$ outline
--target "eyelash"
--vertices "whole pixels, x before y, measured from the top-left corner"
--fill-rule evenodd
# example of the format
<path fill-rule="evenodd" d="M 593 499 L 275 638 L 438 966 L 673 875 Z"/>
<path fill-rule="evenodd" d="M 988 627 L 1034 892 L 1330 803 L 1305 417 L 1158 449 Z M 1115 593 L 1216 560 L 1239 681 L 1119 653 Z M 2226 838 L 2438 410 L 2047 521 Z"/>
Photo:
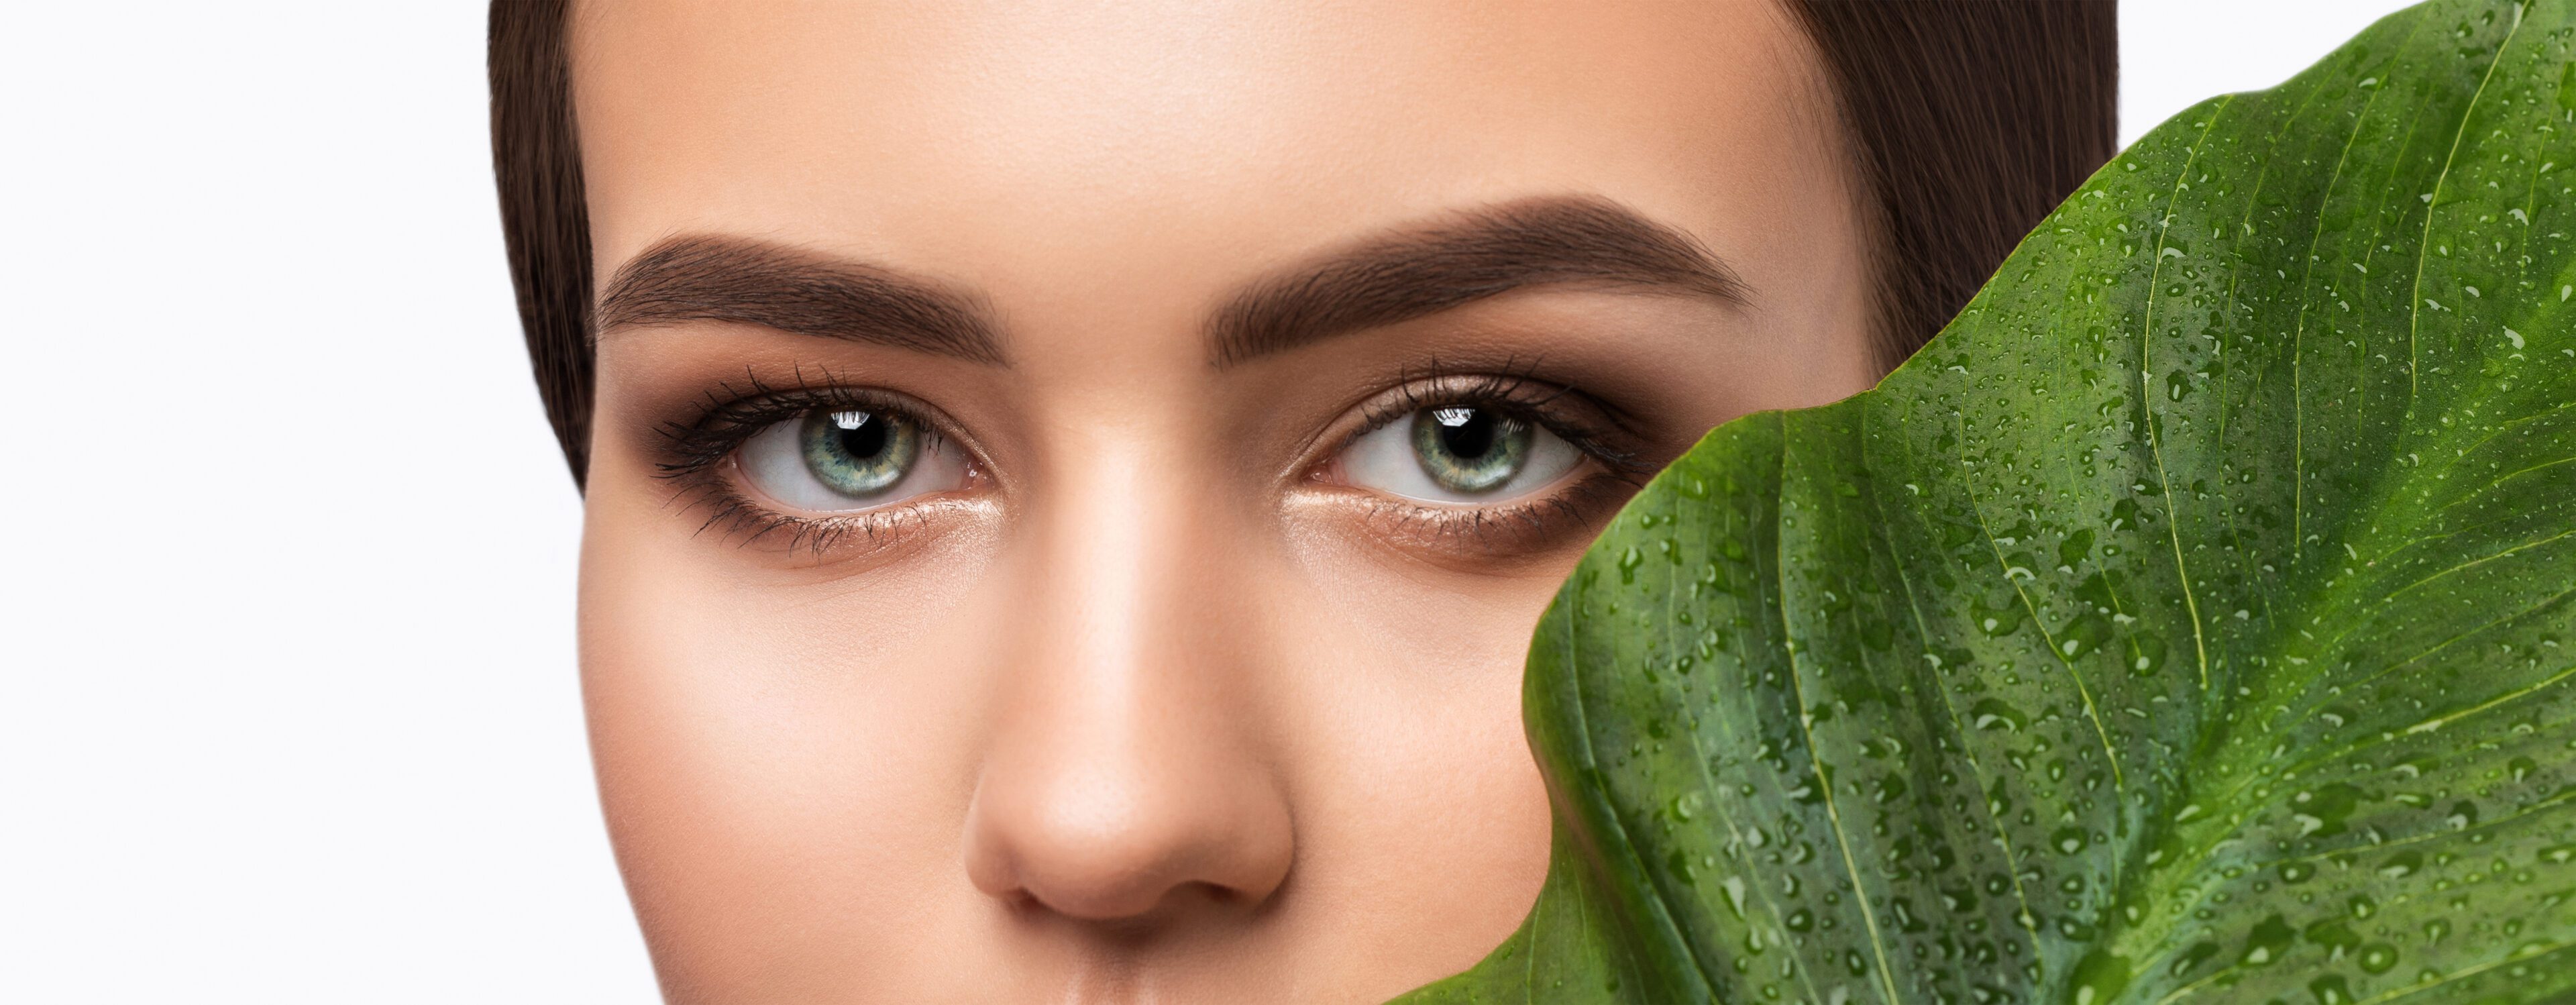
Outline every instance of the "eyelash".
<path fill-rule="evenodd" d="M 1542 498 L 1493 506 L 1431 506 L 1385 498 L 1372 498 L 1368 517 L 1395 531 L 1434 543 L 1465 541 L 1484 547 L 1516 535 L 1523 544 L 1544 541 L 1566 522 L 1580 522 L 1599 504 L 1643 483 L 1655 469 L 1622 443 L 1636 440 L 1615 410 L 1569 386 L 1538 379 L 1531 368 L 1507 361 L 1499 372 L 1464 372 L 1434 361 L 1419 371 L 1399 375 L 1396 386 L 1362 407 L 1360 424 L 1335 441 L 1324 462 L 1341 455 L 1357 439 L 1432 406 L 1462 405 L 1492 409 L 1532 421 L 1568 442 L 1603 469 Z M 932 501 L 909 501 L 869 510 L 817 518 L 782 512 L 750 497 L 721 471 L 745 441 L 764 428 L 829 407 L 897 412 L 920 424 L 933 443 L 948 434 L 908 398 L 837 384 L 828 370 L 818 370 L 812 380 L 800 366 L 787 387 L 775 387 L 748 369 L 739 388 L 726 381 L 709 390 L 695 418 L 664 422 L 655 429 L 664 441 L 665 459 L 655 463 L 656 477 L 679 486 L 672 503 L 709 511 L 697 533 L 717 529 L 743 547 L 784 534 L 788 550 L 824 554 L 857 535 L 873 541 L 904 523 L 922 521 Z"/>
<path fill-rule="evenodd" d="M 1636 436 L 1620 427 L 1617 412 L 1570 386 L 1556 384 L 1534 377 L 1535 367 L 1506 362 L 1499 372 L 1474 373 L 1452 370 L 1435 360 L 1421 371 L 1401 376 L 1395 388 L 1361 408 L 1362 424 L 1337 441 L 1331 454 L 1338 455 L 1361 437 L 1430 407 L 1458 405 L 1492 409 L 1534 421 L 1613 471 L 1642 480 L 1655 471 L 1634 450 L 1616 445 Z M 1597 418 L 1578 414 L 1585 411 L 1603 413 Z M 1559 403 L 1571 400 L 1581 405 L 1573 408 Z"/>
<path fill-rule="evenodd" d="M 1565 524 L 1581 524 L 1604 502 L 1615 502 L 1652 476 L 1657 468 L 1625 444 L 1637 441 L 1616 410 L 1572 387 L 1536 378 L 1536 367 L 1507 361 L 1500 371 L 1471 373 L 1451 369 L 1435 360 L 1420 371 L 1400 377 L 1396 387 L 1361 408 L 1362 423 L 1335 441 L 1326 459 L 1339 457 L 1360 438 L 1430 407 L 1458 405 L 1492 409 L 1532 421 L 1568 442 L 1603 469 L 1559 491 L 1525 501 L 1489 506 L 1435 506 L 1380 497 L 1371 498 L 1369 516 L 1389 528 L 1435 544 L 1454 540 L 1492 549 L 1504 544 L 1537 545 L 1552 539 Z"/>
<path fill-rule="evenodd" d="M 819 381 L 810 381 L 802 367 L 794 371 L 792 387 L 776 388 L 748 369 L 741 390 L 725 381 L 704 394 L 705 403 L 693 420 L 664 422 L 655 429 L 665 442 L 666 459 L 655 464 L 656 477 L 680 486 L 672 501 L 686 509 L 704 507 L 710 512 L 697 533 L 719 528 L 742 547 L 784 533 L 788 550 L 822 555 L 855 535 L 872 540 L 908 521 L 922 521 L 933 501 L 906 501 L 873 509 L 822 517 L 808 517 L 779 511 L 748 496 L 721 471 L 745 441 L 768 426 L 827 408 L 893 412 L 921 425 L 926 447 L 934 447 L 947 438 L 946 430 L 907 398 L 836 384 L 828 370 L 818 370 Z M 970 473 L 979 464 L 970 454 Z"/>

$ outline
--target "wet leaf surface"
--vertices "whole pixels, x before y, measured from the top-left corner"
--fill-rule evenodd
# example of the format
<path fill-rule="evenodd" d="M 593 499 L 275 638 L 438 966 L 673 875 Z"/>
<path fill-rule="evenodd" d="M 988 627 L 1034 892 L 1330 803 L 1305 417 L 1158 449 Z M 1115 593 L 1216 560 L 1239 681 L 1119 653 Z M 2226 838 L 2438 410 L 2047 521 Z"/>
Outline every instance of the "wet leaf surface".
<path fill-rule="evenodd" d="M 1718 429 L 1625 510 L 1560 593 L 1529 656 L 1525 714 L 1559 811 L 1554 871 L 1523 929 L 1476 970 L 1416 993 L 1412 1001 L 2229 1002 L 2548 1002 L 2576 998 L 2576 298 L 2576 1 L 2528 5 L 2435 2 L 2392 16 L 2282 88 L 2210 100 L 2165 124 L 2117 159 L 2041 226 L 1946 333 L 1873 391 L 1822 409 L 1753 415 Z"/>

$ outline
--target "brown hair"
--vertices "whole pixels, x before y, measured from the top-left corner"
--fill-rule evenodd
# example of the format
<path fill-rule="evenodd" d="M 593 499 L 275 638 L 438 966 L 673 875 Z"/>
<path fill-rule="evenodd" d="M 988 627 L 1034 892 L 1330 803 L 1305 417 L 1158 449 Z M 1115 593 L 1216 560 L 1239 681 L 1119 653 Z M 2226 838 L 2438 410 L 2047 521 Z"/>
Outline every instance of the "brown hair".
<path fill-rule="evenodd" d="M 1821 53 L 1875 206 L 1879 348 L 1890 369 L 1939 332 L 1998 268 L 2022 237 L 2116 152 L 2117 48 L 2115 4 L 2109 0 L 1789 0 L 1790 7 Z"/>
<path fill-rule="evenodd" d="M 1929 340 L 1969 299 L 2026 233 L 2116 151 L 2116 8 L 2111 0 L 1783 0 L 1821 53 L 1868 192 L 1877 241 L 1878 345 L 1889 367 Z M 488 24 L 493 154 L 510 269 L 538 389 L 578 486 L 585 477 L 593 387 L 591 249 L 565 33 L 569 0 L 494 0 Z"/>

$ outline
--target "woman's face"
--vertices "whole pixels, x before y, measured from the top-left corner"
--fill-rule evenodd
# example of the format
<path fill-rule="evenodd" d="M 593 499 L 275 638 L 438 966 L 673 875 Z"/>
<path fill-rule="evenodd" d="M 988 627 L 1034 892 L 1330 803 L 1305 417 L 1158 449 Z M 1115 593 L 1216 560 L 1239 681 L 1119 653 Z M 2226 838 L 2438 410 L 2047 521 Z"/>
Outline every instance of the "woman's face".
<path fill-rule="evenodd" d="M 582 599 L 583 676 L 607 822 L 663 983 L 675 1001 L 1377 1000 L 1470 966 L 1518 925 L 1542 883 L 1551 827 L 1517 710 L 1526 638 L 1574 559 L 1636 485 L 1715 425 L 1748 411 L 1826 403 L 1872 381 L 1863 226 L 1816 56 L 1772 4 L 1494 4 L 1407 4 L 591 5 L 570 29 L 600 304 Z"/>

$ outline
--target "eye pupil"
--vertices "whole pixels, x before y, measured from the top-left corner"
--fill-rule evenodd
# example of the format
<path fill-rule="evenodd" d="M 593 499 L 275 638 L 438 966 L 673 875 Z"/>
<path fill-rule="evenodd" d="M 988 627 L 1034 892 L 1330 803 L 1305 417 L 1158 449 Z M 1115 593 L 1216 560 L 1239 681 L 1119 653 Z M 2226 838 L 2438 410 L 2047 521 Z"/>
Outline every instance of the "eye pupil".
<path fill-rule="evenodd" d="M 871 421 L 876 417 L 866 412 L 835 412 L 832 417 L 834 425 L 839 429 L 839 445 L 842 453 L 855 460 L 866 460 L 874 458 L 883 453 L 889 444 L 888 425 L 885 421 Z"/>
<path fill-rule="evenodd" d="M 1495 418 L 1490 412 L 1473 408 L 1453 407 L 1432 410 L 1434 421 L 1441 427 L 1439 433 L 1442 446 L 1450 454 L 1463 460 L 1482 457 L 1494 448 L 1498 430 Z"/>
<path fill-rule="evenodd" d="M 1530 425 L 1490 409 L 1468 406 L 1443 406 L 1420 410 L 1415 414 L 1413 433 L 1415 455 L 1423 471 L 1442 487 L 1454 492 L 1477 493 L 1493 491 L 1511 481 L 1524 467 L 1534 439 Z"/>

